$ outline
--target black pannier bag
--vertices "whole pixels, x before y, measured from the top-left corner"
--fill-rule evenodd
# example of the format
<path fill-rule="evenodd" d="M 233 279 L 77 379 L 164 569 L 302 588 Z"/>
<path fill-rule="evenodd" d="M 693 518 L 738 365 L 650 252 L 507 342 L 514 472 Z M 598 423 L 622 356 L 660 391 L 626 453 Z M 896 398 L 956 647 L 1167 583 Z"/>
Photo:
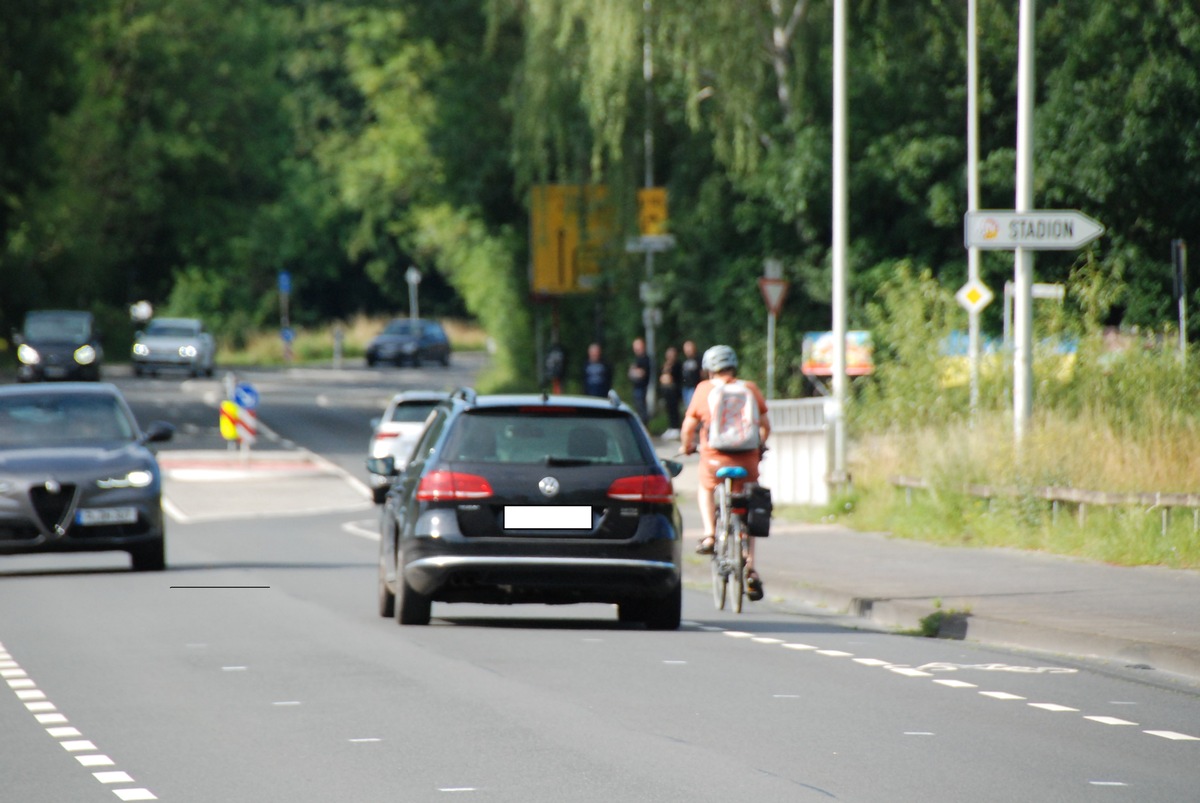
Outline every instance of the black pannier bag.
<path fill-rule="evenodd" d="M 747 483 L 744 488 L 747 509 L 746 516 L 747 530 L 751 536 L 760 537 L 768 537 L 770 530 L 770 523 L 773 507 L 770 489 L 756 483 Z"/>

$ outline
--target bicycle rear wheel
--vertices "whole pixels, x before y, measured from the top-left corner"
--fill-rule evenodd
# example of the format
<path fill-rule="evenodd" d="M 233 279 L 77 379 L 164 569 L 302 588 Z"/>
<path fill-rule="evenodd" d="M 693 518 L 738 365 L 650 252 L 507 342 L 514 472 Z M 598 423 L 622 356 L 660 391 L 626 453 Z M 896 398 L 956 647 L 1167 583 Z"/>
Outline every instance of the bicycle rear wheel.
<path fill-rule="evenodd" d="M 728 541 L 726 534 L 725 517 L 721 514 L 725 507 L 722 503 L 723 497 L 723 488 L 719 485 L 714 491 L 717 514 L 714 549 L 711 559 L 711 576 L 713 599 L 716 610 L 724 610 L 726 605 L 728 581 L 729 577 L 727 557 Z"/>
<path fill-rule="evenodd" d="M 733 586 L 731 590 L 733 607 L 735 613 L 741 613 L 745 596 L 745 540 L 742 534 L 742 526 L 737 516 L 733 516 L 730 536 L 731 548 L 731 570 L 730 577 Z"/>

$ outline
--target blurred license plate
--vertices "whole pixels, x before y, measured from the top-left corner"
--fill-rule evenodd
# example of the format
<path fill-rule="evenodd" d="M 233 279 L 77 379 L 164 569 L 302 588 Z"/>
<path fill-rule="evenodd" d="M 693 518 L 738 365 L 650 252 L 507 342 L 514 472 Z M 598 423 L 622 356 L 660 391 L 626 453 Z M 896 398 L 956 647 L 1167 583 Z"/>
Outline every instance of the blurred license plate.
<path fill-rule="evenodd" d="M 81 525 L 131 524 L 137 522 L 137 509 L 133 507 L 119 507 L 115 508 L 99 508 L 78 510 L 76 514 L 76 522 Z"/>
<path fill-rule="evenodd" d="M 504 508 L 504 529 L 577 529 L 588 530 L 592 529 L 592 508 L 588 506 L 517 506 L 509 505 Z"/>
<path fill-rule="evenodd" d="M 66 368 L 50 366 L 45 368 L 45 376 L 48 378 L 59 379 L 66 376 Z"/>

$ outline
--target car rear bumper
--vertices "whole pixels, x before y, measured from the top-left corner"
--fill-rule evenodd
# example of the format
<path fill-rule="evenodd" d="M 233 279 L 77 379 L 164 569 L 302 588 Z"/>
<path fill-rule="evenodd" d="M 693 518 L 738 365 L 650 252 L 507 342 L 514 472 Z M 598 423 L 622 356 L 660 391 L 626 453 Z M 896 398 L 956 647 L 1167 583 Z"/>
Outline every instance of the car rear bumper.
<path fill-rule="evenodd" d="M 568 557 L 444 556 L 422 557 L 405 565 L 405 580 L 415 591 L 441 601 L 574 603 L 579 602 L 615 602 L 662 597 L 679 585 L 681 576 L 680 565 L 669 560 L 648 560 L 613 558 Z"/>

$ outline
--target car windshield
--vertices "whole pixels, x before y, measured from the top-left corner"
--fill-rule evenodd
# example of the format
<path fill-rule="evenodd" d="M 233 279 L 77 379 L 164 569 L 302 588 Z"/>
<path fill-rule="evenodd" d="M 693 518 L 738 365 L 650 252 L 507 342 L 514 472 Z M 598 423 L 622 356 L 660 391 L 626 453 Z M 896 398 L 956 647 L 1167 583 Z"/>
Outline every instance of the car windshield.
<path fill-rule="evenodd" d="M 453 461 L 472 461 L 523 464 L 575 465 L 599 464 L 620 465 L 644 465 L 647 459 L 635 434 L 631 417 L 617 415 L 592 415 L 580 410 L 560 411 L 533 406 L 527 410 L 479 411 L 462 416 L 443 452 Z"/>
<path fill-rule="evenodd" d="M 415 322 L 408 320 L 396 320 L 388 324 L 384 331 L 384 334 L 392 335 L 411 336 L 416 336 L 420 334 L 421 326 L 420 322 Z"/>
<path fill-rule="evenodd" d="M 23 333 L 24 339 L 34 341 L 57 340 L 79 342 L 87 340 L 90 334 L 89 318 L 86 314 L 67 312 L 61 313 L 40 313 L 27 315 Z"/>
<path fill-rule="evenodd" d="M 148 336 L 185 338 L 194 337 L 198 331 L 198 327 L 194 324 L 190 324 L 183 322 L 162 322 L 158 323 L 152 323 L 147 326 L 145 333 Z"/>
<path fill-rule="evenodd" d="M 0 448 L 51 447 L 61 445 L 97 444 L 135 440 L 136 427 L 124 408 L 115 397 L 96 394 L 69 394 L 48 392 L 40 395 L 0 396 Z"/>
<path fill-rule="evenodd" d="M 400 403 L 395 407 L 387 421 L 398 423 L 420 423 L 426 420 L 437 402 L 431 401 L 412 401 Z"/>

